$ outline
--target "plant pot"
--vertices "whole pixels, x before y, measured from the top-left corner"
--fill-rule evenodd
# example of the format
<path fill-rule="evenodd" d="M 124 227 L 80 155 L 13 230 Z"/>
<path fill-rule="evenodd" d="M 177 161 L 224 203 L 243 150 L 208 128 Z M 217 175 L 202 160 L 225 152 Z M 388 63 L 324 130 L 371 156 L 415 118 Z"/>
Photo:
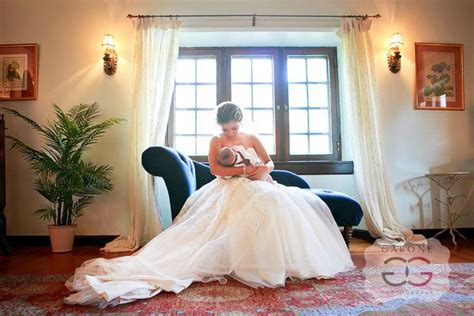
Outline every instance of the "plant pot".
<path fill-rule="evenodd" d="M 75 233 L 76 224 L 72 225 L 63 225 L 59 226 L 55 225 L 48 225 L 49 233 L 51 244 L 52 252 L 57 253 L 67 252 L 72 251 Z"/>

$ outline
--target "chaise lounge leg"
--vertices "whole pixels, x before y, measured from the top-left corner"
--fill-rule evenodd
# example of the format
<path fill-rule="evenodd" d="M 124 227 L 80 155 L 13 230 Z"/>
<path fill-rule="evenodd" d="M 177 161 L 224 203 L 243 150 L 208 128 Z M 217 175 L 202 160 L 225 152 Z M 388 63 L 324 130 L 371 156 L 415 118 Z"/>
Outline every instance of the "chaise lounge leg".
<path fill-rule="evenodd" d="M 343 237 L 345 241 L 347 246 L 349 246 L 349 244 L 352 238 L 352 234 L 353 230 L 352 226 L 344 226 L 343 235 Z"/>

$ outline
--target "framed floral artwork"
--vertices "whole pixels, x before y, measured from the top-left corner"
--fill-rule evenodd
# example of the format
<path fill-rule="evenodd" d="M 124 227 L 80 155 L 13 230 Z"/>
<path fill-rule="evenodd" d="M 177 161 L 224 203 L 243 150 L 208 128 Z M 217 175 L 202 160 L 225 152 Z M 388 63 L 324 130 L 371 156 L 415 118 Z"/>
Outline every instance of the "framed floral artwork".
<path fill-rule="evenodd" d="M 0 44 L 0 101 L 23 100 L 36 100 L 38 88 L 38 44 Z"/>
<path fill-rule="evenodd" d="M 463 44 L 415 43 L 416 83 L 416 94 L 415 109 L 438 110 L 464 110 L 464 93 L 463 70 Z"/>

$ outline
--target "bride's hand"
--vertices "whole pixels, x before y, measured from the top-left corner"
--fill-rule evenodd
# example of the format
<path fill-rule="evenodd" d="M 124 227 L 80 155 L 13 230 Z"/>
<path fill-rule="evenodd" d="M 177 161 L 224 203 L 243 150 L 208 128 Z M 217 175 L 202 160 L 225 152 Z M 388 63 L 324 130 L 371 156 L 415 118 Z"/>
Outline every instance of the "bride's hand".
<path fill-rule="evenodd" d="M 248 166 L 246 166 L 246 177 L 252 180 L 255 180 L 251 178 L 255 173 L 257 169 L 257 167 L 250 165 Z"/>
<path fill-rule="evenodd" d="M 255 167 L 251 167 L 255 170 L 253 172 L 249 172 L 247 173 L 248 175 L 247 177 L 251 180 L 258 180 L 262 178 L 267 172 L 268 174 L 269 169 L 267 166 L 263 165 L 261 166 Z M 251 166 L 247 167 L 248 168 Z"/>

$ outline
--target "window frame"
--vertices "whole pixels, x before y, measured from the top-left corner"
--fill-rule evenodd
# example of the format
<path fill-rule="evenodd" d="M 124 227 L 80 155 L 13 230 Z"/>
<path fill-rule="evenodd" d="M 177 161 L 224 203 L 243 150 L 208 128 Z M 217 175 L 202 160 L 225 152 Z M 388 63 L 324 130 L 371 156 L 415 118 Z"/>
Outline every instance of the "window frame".
<path fill-rule="evenodd" d="M 231 88 L 232 84 L 230 67 L 232 55 L 243 55 L 247 56 L 258 55 L 273 55 L 274 75 L 273 81 L 274 87 L 275 140 L 275 154 L 271 156 L 277 169 L 283 169 L 302 174 L 353 174 L 353 161 L 341 161 L 342 155 L 338 74 L 337 67 L 337 47 L 206 47 L 204 48 L 180 48 L 178 57 L 195 57 L 216 56 L 216 96 L 217 104 L 231 99 Z M 325 155 L 289 155 L 289 116 L 287 70 L 287 57 L 295 55 L 316 55 L 327 56 L 328 64 L 330 113 L 331 122 L 330 126 L 332 153 Z M 166 145 L 173 146 L 174 142 L 175 107 L 175 95 L 173 91 L 173 97 L 170 109 L 170 116 L 167 130 Z M 202 162 L 207 162 L 207 155 L 191 155 L 192 159 Z"/>
<path fill-rule="evenodd" d="M 287 73 L 287 63 L 282 63 L 281 77 L 285 79 L 279 89 L 281 94 L 283 94 L 282 101 L 283 107 L 284 127 L 284 132 L 283 137 L 285 138 L 284 147 L 284 151 L 285 155 L 281 161 L 333 161 L 340 161 L 342 156 L 340 142 L 341 144 L 340 121 L 338 87 L 338 82 L 336 48 L 321 47 L 315 48 L 284 48 L 281 53 L 283 59 L 288 59 L 288 56 L 295 56 L 300 55 L 304 56 L 313 55 L 327 56 L 328 64 L 328 76 L 330 96 L 329 98 L 330 108 L 330 128 L 332 137 L 331 140 L 332 153 L 324 155 L 290 155 L 289 142 L 289 105 Z"/>

